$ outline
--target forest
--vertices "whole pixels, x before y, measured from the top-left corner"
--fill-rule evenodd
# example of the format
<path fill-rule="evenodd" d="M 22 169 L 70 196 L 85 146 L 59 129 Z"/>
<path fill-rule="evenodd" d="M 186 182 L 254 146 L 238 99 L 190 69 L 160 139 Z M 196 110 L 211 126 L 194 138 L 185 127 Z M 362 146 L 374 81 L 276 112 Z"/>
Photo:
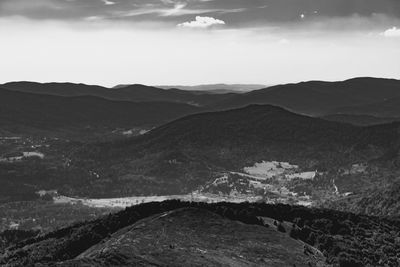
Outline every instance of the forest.
<path fill-rule="evenodd" d="M 230 219 L 240 221 L 246 224 L 253 224 L 268 227 L 275 227 L 282 232 L 289 232 L 291 237 L 302 241 L 319 249 L 327 259 L 327 263 L 339 266 L 399 266 L 400 250 L 400 222 L 395 220 L 362 215 L 325 209 L 308 208 L 281 204 L 273 205 L 261 203 L 219 203 L 209 204 L 205 203 L 183 202 L 176 200 L 172 200 L 159 203 L 148 203 L 130 207 L 120 212 L 108 215 L 95 220 L 83 222 L 43 235 L 35 236 L 19 242 L 19 236 L 25 237 L 30 235 L 25 233 L 16 234 L 11 232 L 2 233 L 2 238 L 8 238 L 9 246 L 1 258 L 0 263 L 10 263 L 18 265 L 32 265 L 38 263 L 48 264 L 71 259 L 108 237 L 113 233 L 140 220 L 156 214 L 181 208 L 191 207 L 205 209 Z M 265 224 L 263 217 L 273 218 L 274 225 Z M 292 226 L 288 229 L 284 227 L 288 223 Z"/>

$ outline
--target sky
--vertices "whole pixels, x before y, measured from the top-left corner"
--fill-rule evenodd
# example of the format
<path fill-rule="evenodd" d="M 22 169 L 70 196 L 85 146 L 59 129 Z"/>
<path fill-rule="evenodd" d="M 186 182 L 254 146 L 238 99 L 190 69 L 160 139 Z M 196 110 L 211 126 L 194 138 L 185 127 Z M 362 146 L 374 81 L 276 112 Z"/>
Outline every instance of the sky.
<path fill-rule="evenodd" d="M 355 77 L 368 76 L 400 79 L 400 0 L 146 0 L 0 0 L 0 83 L 25 80 L 43 82 L 72 82 L 113 86 L 117 84 L 140 83 L 150 85 L 162 84 L 187 85 L 214 83 L 252 83 L 268 85 L 313 80 L 343 80 Z"/>

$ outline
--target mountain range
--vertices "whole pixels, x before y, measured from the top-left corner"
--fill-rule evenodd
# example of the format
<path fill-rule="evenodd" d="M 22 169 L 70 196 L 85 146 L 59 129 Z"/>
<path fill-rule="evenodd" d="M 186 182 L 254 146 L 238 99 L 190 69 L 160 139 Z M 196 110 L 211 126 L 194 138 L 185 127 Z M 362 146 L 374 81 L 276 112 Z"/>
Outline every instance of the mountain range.
<path fill-rule="evenodd" d="M 110 132 L 119 127 L 129 129 L 134 127 L 159 125 L 185 115 L 202 111 L 201 109 L 191 105 L 174 102 L 139 102 L 119 101 L 109 100 L 95 96 L 77 96 L 63 97 L 54 95 L 38 94 L 0 89 L 0 124 L 3 130 L 8 128 L 15 132 L 24 133 L 28 128 L 32 128 L 43 131 L 59 132 L 67 131 L 73 129 L 79 133 L 85 128 L 92 128 L 97 129 L 106 128 Z"/>
<path fill-rule="evenodd" d="M 112 89 L 104 87 L 84 84 L 62 83 L 45 83 L 23 82 L 13 82 L 0 85 L 0 88 L 16 91 L 39 94 L 62 96 L 94 96 L 104 98 L 109 100 L 139 102 L 175 102 L 188 104 L 196 106 L 204 106 L 231 96 L 231 94 L 218 94 L 203 92 L 200 94 L 195 91 L 188 91 L 177 89 L 170 89 L 166 90 L 159 88 L 139 84 L 129 85 Z"/>
<path fill-rule="evenodd" d="M 152 102 L 156 101 L 169 102 L 177 102 L 197 106 L 211 111 L 216 110 L 223 110 L 242 107 L 252 104 L 268 104 L 282 107 L 296 113 L 314 116 L 321 116 L 341 114 L 346 115 L 370 115 L 378 117 L 400 117 L 400 113 L 396 108 L 400 98 L 400 81 L 392 79 L 366 78 L 356 78 L 345 81 L 333 82 L 315 81 L 278 85 L 243 93 L 221 92 L 219 85 L 206 86 L 206 90 L 191 90 L 193 88 L 179 87 L 183 89 L 171 88 L 165 89 L 137 84 L 122 86 L 112 89 L 99 86 L 65 83 L 50 83 L 44 84 L 28 82 L 17 82 L 7 83 L 0 86 L 2 88 L 15 91 L 63 96 L 96 96 L 111 100 L 138 102 Z"/>
<path fill-rule="evenodd" d="M 400 98 L 400 80 L 358 78 L 340 82 L 308 82 L 275 86 L 249 92 L 225 93 L 216 87 L 207 91 L 168 89 L 138 85 L 123 86 L 115 88 L 65 83 L 44 84 L 21 82 L 0 85 L 0 214 L 6 214 L 0 225 L 5 232 L 0 233 L 0 264 L 7 266 L 35 265 L 42 266 L 186 266 L 190 264 L 201 266 L 386 266 L 397 266 L 400 244 L 396 238 L 399 232 L 400 122 L 397 102 Z M 125 210 L 89 221 L 76 223 L 76 218 L 90 218 L 111 212 L 124 206 L 134 205 Z M 165 199 L 181 199 L 192 202 L 171 201 L 144 203 Z M 50 225 L 64 226 L 60 230 Z M 65 222 L 73 223 L 65 228 Z"/>
<path fill-rule="evenodd" d="M 155 87 L 166 89 L 176 88 L 177 89 L 194 91 L 201 92 L 222 93 L 241 93 L 255 90 L 262 89 L 268 87 L 268 86 L 260 84 L 206 84 L 204 85 L 187 86 L 177 85 L 170 86 L 166 85 L 157 86 Z"/>
<path fill-rule="evenodd" d="M 273 86 L 267 88 L 233 96 L 216 104 L 219 107 L 229 108 L 245 106 L 249 104 L 269 104 L 283 107 L 294 112 L 304 114 L 315 116 L 325 115 L 335 113 L 337 109 L 342 107 L 364 105 L 381 102 L 385 100 L 399 97 L 400 91 L 400 81 L 391 79 L 363 78 L 356 78 L 340 82 L 328 82 L 316 81 L 304 82 L 296 84 L 288 84 Z"/>
<path fill-rule="evenodd" d="M 359 78 L 341 82 L 313 82 L 276 86 L 243 94 L 202 94 L 174 89 L 168 90 L 138 85 L 115 89 L 83 85 L 61 84 L 13 83 L 4 85 L 7 89 L 0 89 L 0 119 L 1 131 L 9 134 L 18 133 L 62 134 L 74 137 L 74 142 L 55 147 L 48 152 L 56 158 L 47 168 L 53 169 L 45 180 L 55 181 L 45 187 L 51 189 L 53 183 L 64 193 L 80 196 L 107 197 L 160 194 L 185 194 L 205 186 L 222 175 L 240 171 L 259 162 L 288 162 L 299 166 L 302 171 L 318 171 L 326 174 L 323 179 L 328 193 L 335 187 L 329 180 L 338 175 L 337 182 L 345 181 L 345 177 L 337 174 L 343 169 L 350 169 L 352 164 L 367 164 L 369 168 L 386 161 L 391 166 L 397 162 L 398 146 L 398 123 L 381 124 L 396 121 L 395 116 L 386 122 L 379 118 L 373 122 L 369 116 L 366 123 L 357 123 L 360 115 L 335 114 L 319 118 L 294 113 L 293 109 L 316 114 L 350 102 L 354 104 L 367 103 L 385 98 L 396 100 L 396 95 L 400 93 L 398 80 Z M 214 111 L 234 106 L 244 106 L 253 102 L 278 102 L 282 107 L 267 105 L 255 105 L 224 111 Z M 206 97 L 202 106 L 182 103 L 187 97 Z M 128 139 L 122 138 L 122 133 L 133 133 L 133 129 L 151 131 L 144 135 Z M 116 140 L 103 138 L 100 144 L 94 136 L 106 136 L 119 130 Z M 360 189 L 345 182 L 342 190 L 354 192 Z M 9 153 L 23 153 L 11 145 L 3 149 Z M 359 125 L 382 124 L 368 127 L 359 127 L 345 123 L 349 121 Z M 15 179 L 16 186 L 21 182 L 26 183 L 27 177 L 20 180 Z M 68 168 L 63 167 L 66 159 L 70 163 Z M 160 102 L 148 101 L 154 98 L 164 100 Z M 360 179 L 372 180 L 377 175 Z M 62 149 L 62 163 L 59 154 L 58 149 Z M 47 185 L 41 181 L 36 187 Z M 125 100 L 112 100 L 108 98 L 120 98 Z M 54 161 L 57 167 L 54 173 Z M 142 102 L 131 101 L 133 98 Z"/>
<path fill-rule="evenodd" d="M 37 131 L 73 135 L 75 142 L 61 145 L 63 160 L 56 164 L 58 171 L 54 172 L 54 168 L 44 181 L 54 181 L 45 188 L 57 185 L 60 191 L 68 195 L 100 197 L 116 197 L 137 194 L 143 195 L 162 194 L 185 194 L 205 186 L 222 175 L 233 172 L 240 172 L 245 168 L 261 162 L 288 162 L 299 166 L 302 171 L 318 170 L 327 174 L 323 177 L 326 191 L 332 193 L 332 178 L 342 169 L 348 169 L 353 164 L 370 164 L 370 168 L 383 161 L 397 163 L 398 137 L 398 123 L 393 123 L 367 127 L 359 127 L 347 124 L 343 116 L 351 117 L 354 124 L 367 125 L 396 121 L 396 117 L 384 122 L 381 117 L 375 122 L 357 123 L 358 115 L 328 115 L 327 120 L 298 114 L 281 107 L 268 105 L 255 105 L 224 111 L 216 111 L 235 102 L 239 106 L 254 102 L 278 102 L 283 106 L 288 106 L 301 111 L 309 103 L 313 113 L 319 113 L 350 101 L 343 96 L 352 95 L 352 99 L 358 98 L 357 103 L 370 102 L 399 94 L 398 80 L 359 78 L 337 83 L 312 82 L 272 87 L 243 94 L 199 94 L 175 89 L 169 90 L 136 85 L 117 89 L 110 89 L 88 85 L 12 83 L 4 85 L 9 89 L 1 89 L 1 106 L 0 121 L 4 133 L 31 133 Z M 151 131 L 144 135 L 128 139 L 110 140 L 106 138 L 100 143 L 95 142 L 94 134 L 106 136 L 117 131 L 130 133 L 137 128 Z M 181 95 L 193 97 L 207 97 L 203 106 L 182 103 Z M 138 102 L 125 99 L 126 94 L 141 100 L 154 98 L 166 100 L 162 102 Z M 325 101 L 333 99 L 329 107 L 313 98 L 307 99 L 312 93 Z M 345 182 L 342 190 L 354 192 L 360 189 Z M 48 152 L 59 158 L 58 147 Z M 24 178 L 15 180 L 16 185 L 27 182 Z M 79 137 L 93 138 L 89 144 Z M 70 162 L 68 168 L 63 167 L 65 159 Z M 337 182 L 346 181 L 340 174 Z M 39 182 L 37 189 L 47 184 Z M 368 93 L 358 97 L 364 89 Z M 123 98 L 117 101 L 108 98 Z M 206 105 L 209 100 L 214 104 Z M 8 152 L 16 151 L 11 147 Z M 297 95 L 297 103 L 293 101 Z"/>

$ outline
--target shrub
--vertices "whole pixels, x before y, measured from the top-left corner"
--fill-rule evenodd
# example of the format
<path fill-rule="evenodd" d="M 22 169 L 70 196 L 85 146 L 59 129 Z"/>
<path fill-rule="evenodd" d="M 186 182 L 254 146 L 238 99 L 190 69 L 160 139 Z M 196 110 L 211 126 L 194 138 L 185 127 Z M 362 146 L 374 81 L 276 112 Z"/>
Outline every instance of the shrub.
<path fill-rule="evenodd" d="M 277 229 L 279 232 L 286 233 L 286 230 L 282 223 L 279 223 L 277 227 Z"/>
<path fill-rule="evenodd" d="M 298 228 L 297 230 L 294 226 L 290 231 L 289 235 L 294 239 L 298 239 L 299 237 L 299 233 Z"/>

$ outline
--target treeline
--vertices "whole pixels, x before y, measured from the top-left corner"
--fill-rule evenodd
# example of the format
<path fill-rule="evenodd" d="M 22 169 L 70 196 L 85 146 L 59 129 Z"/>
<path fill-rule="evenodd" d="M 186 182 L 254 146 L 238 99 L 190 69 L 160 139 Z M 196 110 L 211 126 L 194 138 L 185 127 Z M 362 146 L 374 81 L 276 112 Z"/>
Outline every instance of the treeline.
<path fill-rule="evenodd" d="M 56 169 L 41 160 L 32 158 L 20 162 L 10 163 L 0 163 L 0 203 L 3 203 L 17 201 L 27 201 L 39 199 L 39 196 L 34 192 L 44 189 L 48 189 L 57 188 L 57 186 L 62 186 L 63 182 L 62 180 L 56 178 L 58 173 Z"/>
<path fill-rule="evenodd" d="M 378 216 L 390 216 L 395 218 L 400 219 L 400 179 L 390 183 L 385 184 L 385 181 L 380 181 L 380 184 L 375 186 L 372 188 L 358 195 L 353 196 L 340 200 L 332 202 L 327 202 L 326 207 L 344 211 L 348 211 L 356 213 L 361 213 L 373 215 Z"/>
<path fill-rule="evenodd" d="M 323 209 L 311 209 L 298 206 L 280 205 L 272 205 L 261 203 L 243 203 L 239 204 L 229 203 L 218 203 L 214 204 L 182 202 L 177 200 L 172 200 L 159 203 L 148 203 L 130 207 L 118 213 L 112 214 L 93 221 L 79 223 L 72 226 L 55 231 L 46 235 L 28 239 L 9 248 L 7 253 L 0 259 L 0 264 L 31 265 L 38 263 L 51 263 L 68 260 L 75 257 L 120 229 L 130 225 L 141 219 L 160 213 L 180 208 L 190 207 L 207 209 L 227 218 L 249 224 L 262 225 L 268 227 L 277 227 L 280 232 L 289 232 L 291 237 L 305 242 L 321 250 L 327 259 L 327 263 L 334 264 L 338 266 L 399 266 L 400 252 L 400 222 L 398 221 Z M 272 218 L 278 222 L 290 222 L 292 225 L 291 229 L 285 229 L 283 223 L 277 223 L 276 226 L 265 225 L 261 217 L 267 217 Z"/>
<path fill-rule="evenodd" d="M 39 235 L 40 231 L 30 230 L 6 230 L 0 233 L 0 252 L 3 252 L 5 248 L 13 244 L 15 244 L 24 240 L 35 237 Z"/>

